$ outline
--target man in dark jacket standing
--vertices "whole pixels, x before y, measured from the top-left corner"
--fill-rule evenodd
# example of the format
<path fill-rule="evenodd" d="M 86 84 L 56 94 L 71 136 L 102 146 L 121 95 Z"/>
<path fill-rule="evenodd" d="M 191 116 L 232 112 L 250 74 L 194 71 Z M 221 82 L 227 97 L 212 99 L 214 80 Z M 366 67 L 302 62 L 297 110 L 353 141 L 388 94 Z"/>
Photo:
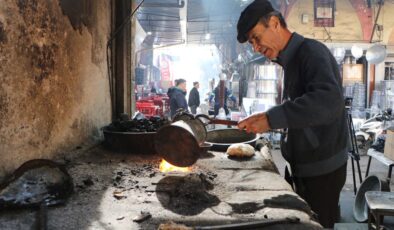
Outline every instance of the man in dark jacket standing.
<path fill-rule="evenodd" d="M 252 132 L 259 133 L 266 132 L 272 129 L 287 129 L 288 133 L 286 138 L 283 138 L 281 149 L 284 157 L 290 164 L 294 187 L 296 192 L 309 203 L 313 211 L 317 212 L 320 223 L 326 228 L 332 228 L 339 216 L 338 208 L 339 196 L 346 179 L 347 152 L 348 134 L 345 108 L 338 66 L 335 59 L 325 45 L 317 41 L 305 38 L 298 34 L 290 32 L 282 15 L 273 9 L 270 3 L 265 0 L 255 0 L 242 12 L 237 25 L 238 33 L 237 39 L 241 43 L 248 41 L 256 51 L 282 66 L 285 74 L 284 101 L 281 105 L 272 108 L 266 112 L 255 114 L 239 122 L 239 128 Z"/>
<path fill-rule="evenodd" d="M 193 82 L 193 88 L 189 93 L 189 97 L 188 104 L 191 110 L 192 115 L 197 113 L 196 110 L 197 108 L 200 104 L 200 98 L 198 88 L 199 90 L 199 82 Z"/>
<path fill-rule="evenodd" d="M 188 111 L 188 106 L 186 100 L 186 80 L 182 79 L 179 79 L 175 80 L 175 87 L 170 88 L 167 93 L 170 99 L 170 109 L 171 117 L 172 119 L 175 115 L 178 109 L 183 109 L 187 111 Z"/>

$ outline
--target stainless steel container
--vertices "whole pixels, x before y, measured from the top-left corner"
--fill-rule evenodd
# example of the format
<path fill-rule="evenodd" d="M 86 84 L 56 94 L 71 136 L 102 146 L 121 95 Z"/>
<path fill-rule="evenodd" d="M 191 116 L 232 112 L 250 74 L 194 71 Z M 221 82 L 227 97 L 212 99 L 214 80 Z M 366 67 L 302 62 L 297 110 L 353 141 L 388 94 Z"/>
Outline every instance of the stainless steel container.
<path fill-rule="evenodd" d="M 205 143 L 207 132 L 204 124 L 201 120 L 186 116 L 182 116 L 176 117 L 176 121 L 169 125 L 162 127 L 157 133 L 154 141 L 156 152 L 169 163 L 179 167 L 187 167 L 192 165 L 195 163 L 202 153 L 206 152 L 210 145 Z"/>

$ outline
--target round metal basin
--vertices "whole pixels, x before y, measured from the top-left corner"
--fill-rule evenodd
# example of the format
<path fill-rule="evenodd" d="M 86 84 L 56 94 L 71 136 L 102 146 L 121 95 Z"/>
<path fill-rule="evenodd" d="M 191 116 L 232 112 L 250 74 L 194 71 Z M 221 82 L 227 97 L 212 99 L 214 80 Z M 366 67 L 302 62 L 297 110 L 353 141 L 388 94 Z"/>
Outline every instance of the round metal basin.
<path fill-rule="evenodd" d="M 155 135 L 156 137 L 156 132 L 136 133 L 138 132 L 121 132 L 109 131 L 106 127 L 103 129 L 104 137 L 104 145 L 106 148 L 117 152 L 135 154 L 155 154 L 156 152 L 154 145 Z"/>
<path fill-rule="evenodd" d="M 214 130 L 208 131 L 207 136 L 206 142 L 212 144 L 211 150 L 222 151 L 227 151 L 227 148 L 232 144 L 238 143 L 242 143 L 249 144 L 255 147 L 256 141 L 259 137 L 256 134 L 252 133 L 248 133 L 244 131 L 242 131 L 238 129 L 216 129 L 218 130 Z"/>
<path fill-rule="evenodd" d="M 368 210 L 365 197 L 365 193 L 368 191 L 390 191 L 389 185 L 387 182 L 380 179 L 376 176 L 375 175 L 371 175 L 366 178 L 360 186 L 360 187 L 357 192 L 353 209 L 354 218 L 359 222 L 364 222 L 368 220 Z"/>

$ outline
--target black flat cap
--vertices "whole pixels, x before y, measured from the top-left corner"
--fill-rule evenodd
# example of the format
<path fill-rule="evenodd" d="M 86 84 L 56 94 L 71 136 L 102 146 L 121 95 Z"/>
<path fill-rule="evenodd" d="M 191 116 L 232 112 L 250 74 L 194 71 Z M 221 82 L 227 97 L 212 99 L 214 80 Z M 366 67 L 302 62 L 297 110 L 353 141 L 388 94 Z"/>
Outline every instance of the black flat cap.
<path fill-rule="evenodd" d="M 244 43 L 248 40 L 247 33 L 256 25 L 260 18 L 274 11 L 275 11 L 270 2 L 266 0 L 256 0 L 253 2 L 244 9 L 240 16 L 239 21 L 238 19 L 237 30 L 238 32 L 237 39 L 240 43 Z"/>

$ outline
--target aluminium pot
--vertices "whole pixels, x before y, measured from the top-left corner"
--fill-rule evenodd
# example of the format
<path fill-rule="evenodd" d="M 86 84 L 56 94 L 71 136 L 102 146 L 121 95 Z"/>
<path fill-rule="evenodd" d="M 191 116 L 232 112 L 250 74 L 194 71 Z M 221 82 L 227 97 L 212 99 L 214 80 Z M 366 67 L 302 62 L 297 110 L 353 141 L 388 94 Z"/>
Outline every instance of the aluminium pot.
<path fill-rule="evenodd" d="M 374 175 L 371 175 L 366 178 L 360 186 L 357 192 L 353 209 L 354 218 L 359 222 L 366 222 L 368 219 L 368 209 L 365 197 L 365 193 L 368 191 L 384 191 L 389 192 L 390 190 L 389 184 L 387 181 L 381 180 L 378 176 Z"/>

